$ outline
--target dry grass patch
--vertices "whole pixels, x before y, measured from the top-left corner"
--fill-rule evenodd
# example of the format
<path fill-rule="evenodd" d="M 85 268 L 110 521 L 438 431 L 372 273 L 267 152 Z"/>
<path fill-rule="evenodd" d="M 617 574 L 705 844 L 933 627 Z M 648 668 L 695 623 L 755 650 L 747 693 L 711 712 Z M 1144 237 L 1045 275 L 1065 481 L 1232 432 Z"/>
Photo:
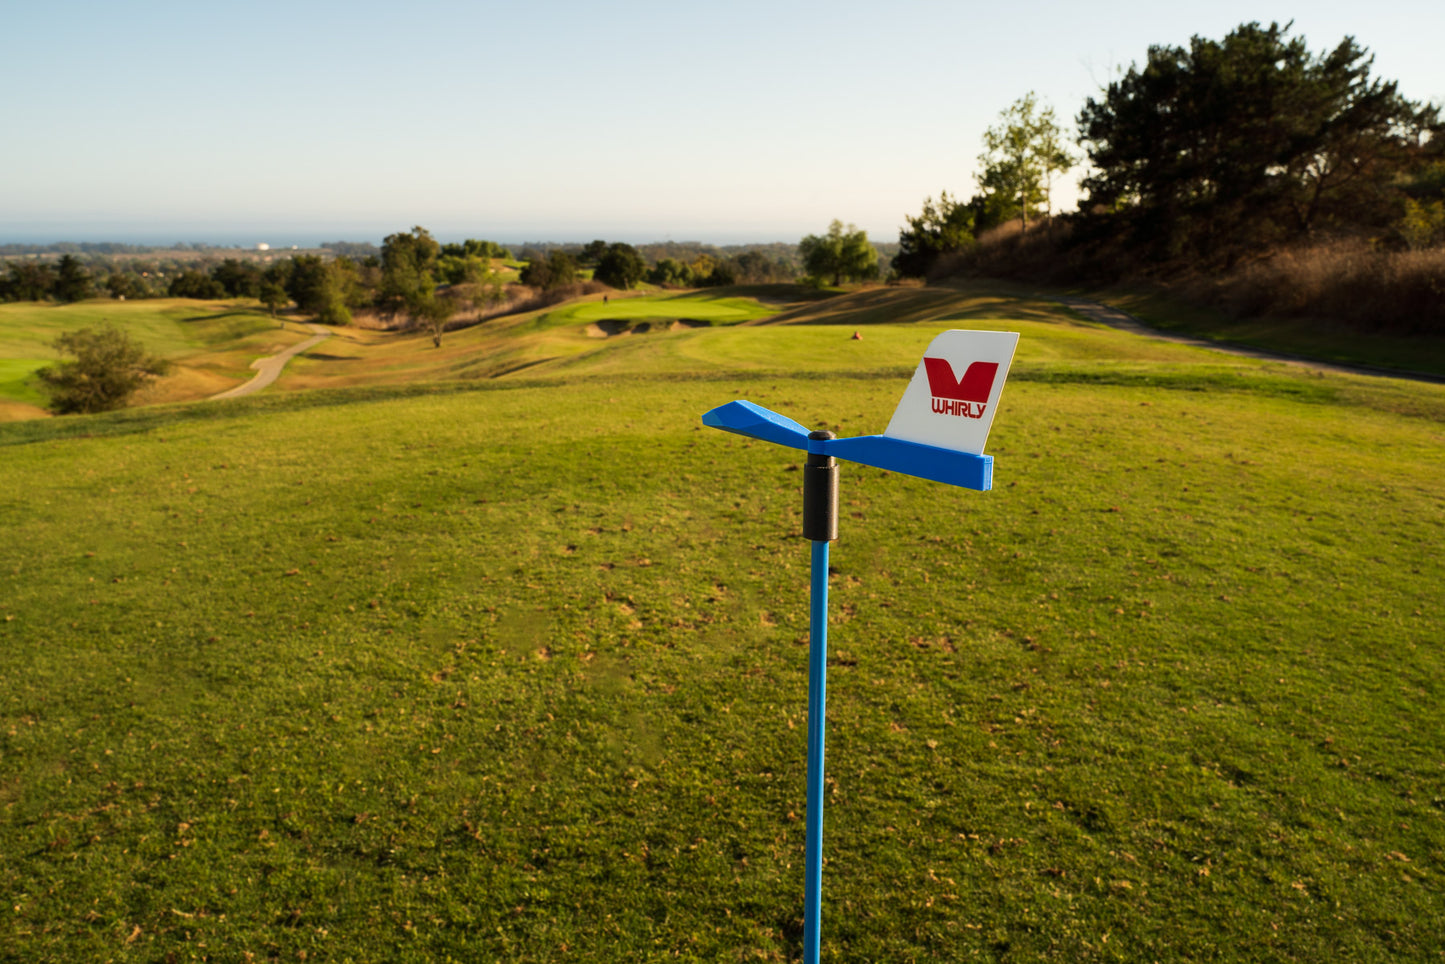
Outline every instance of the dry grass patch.
<path fill-rule="evenodd" d="M 23 402 L 4 399 L 0 399 L 0 422 L 25 420 L 29 419 L 50 417 L 50 413 L 40 407 Z"/>
<path fill-rule="evenodd" d="M 1345 241 L 1321 246 L 1282 250 L 1215 281 L 1199 281 L 1190 287 L 1235 315 L 1309 316 L 1342 320 L 1366 330 L 1392 330 L 1410 333 L 1440 333 L 1445 330 L 1445 249 L 1418 251 L 1382 251 L 1361 241 Z"/>

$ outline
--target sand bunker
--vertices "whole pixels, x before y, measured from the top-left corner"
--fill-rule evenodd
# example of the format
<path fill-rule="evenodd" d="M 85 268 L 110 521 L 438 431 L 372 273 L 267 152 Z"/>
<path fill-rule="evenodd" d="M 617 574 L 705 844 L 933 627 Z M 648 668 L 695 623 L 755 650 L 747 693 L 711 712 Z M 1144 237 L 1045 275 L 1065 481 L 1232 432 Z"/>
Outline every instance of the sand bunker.
<path fill-rule="evenodd" d="M 711 326 L 712 322 L 705 320 L 681 318 L 669 320 L 634 321 L 630 319 L 606 319 L 587 325 L 586 334 L 594 338 L 606 338 L 637 334 L 644 334 L 654 330 L 678 331 Z"/>
<path fill-rule="evenodd" d="M 653 329 L 653 323 L 649 321 L 634 322 L 629 319 L 605 319 L 588 325 L 586 329 L 587 336 L 595 338 L 606 338 L 636 334 L 644 334 Z"/>

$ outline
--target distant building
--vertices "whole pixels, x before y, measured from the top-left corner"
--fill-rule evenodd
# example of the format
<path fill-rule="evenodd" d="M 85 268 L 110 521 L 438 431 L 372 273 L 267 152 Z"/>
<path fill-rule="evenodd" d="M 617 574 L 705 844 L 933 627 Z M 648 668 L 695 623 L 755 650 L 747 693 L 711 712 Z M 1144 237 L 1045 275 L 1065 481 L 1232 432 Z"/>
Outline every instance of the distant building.
<path fill-rule="evenodd" d="M 270 245 L 265 242 L 261 242 L 256 245 L 256 250 L 261 251 L 270 251 Z"/>

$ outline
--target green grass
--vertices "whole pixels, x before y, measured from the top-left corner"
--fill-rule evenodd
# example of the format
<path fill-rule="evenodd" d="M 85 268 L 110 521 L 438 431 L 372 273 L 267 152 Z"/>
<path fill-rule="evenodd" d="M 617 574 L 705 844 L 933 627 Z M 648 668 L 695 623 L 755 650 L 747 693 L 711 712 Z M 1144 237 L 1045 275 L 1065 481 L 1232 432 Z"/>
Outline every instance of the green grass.
<path fill-rule="evenodd" d="M 0 398 L 37 405 L 43 405 L 46 399 L 36 386 L 35 372 L 51 363 L 53 358 L 0 358 Z"/>
<path fill-rule="evenodd" d="M 882 430 L 920 348 L 944 323 L 854 325 L 720 327 L 606 340 L 591 353 L 496 380 L 291 394 L 0 426 L 0 905 L 0 960 L 512 960 L 793 959 L 801 936 L 807 548 L 799 533 L 799 453 L 700 428 L 702 411 L 738 396 L 849 435 Z M 998 489 L 979 495 L 845 464 L 832 600 L 824 960 L 1439 960 L 1445 887 L 1445 716 L 1442 691 L 1445 388 L 1290 370 L 1141 340 L 1022 305 L 1014 319 L 959 301 L 963 323 L 1025 332 L 990 444 Z"/>

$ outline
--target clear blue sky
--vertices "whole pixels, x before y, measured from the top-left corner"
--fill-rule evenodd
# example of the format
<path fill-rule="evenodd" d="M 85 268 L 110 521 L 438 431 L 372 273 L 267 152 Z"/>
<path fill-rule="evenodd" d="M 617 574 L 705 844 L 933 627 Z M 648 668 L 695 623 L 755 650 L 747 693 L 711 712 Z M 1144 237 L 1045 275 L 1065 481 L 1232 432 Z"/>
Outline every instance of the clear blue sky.
<path fill-rule="evenodd" d="M 860 225 L 876 240 L 894 240 L 904 217 L 942 189 L 969 196 L 982 132 L 1016 98 L 1033 89 L 1068 123 L 1112 70 L 1142 61 L 1150 44 L 1185 44 L 1193 33 L 1218 38 L 1242 21 L 1291 21 L 1316 52 L 1351 34 L 1376 55 L 1375 70 L 1412 99 L 1445 101 L 1445 5 L 1438 0 L 1167 3 L 1151 0 L 964 2 L 592 2 L 283 2 L 82 2 L 9 4 L 0 27 L 0 240 L 270 241 L 368 240 L 421 223 L 443 238 L 793 241 L 837 218 Z"/>

